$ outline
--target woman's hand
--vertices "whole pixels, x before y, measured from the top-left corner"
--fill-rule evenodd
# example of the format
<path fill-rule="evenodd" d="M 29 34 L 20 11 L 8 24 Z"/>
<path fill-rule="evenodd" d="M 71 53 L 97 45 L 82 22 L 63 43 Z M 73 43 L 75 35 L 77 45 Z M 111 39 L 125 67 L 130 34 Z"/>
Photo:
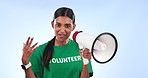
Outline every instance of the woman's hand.
<path fill-rule="evenodd" d="M 87 48 L 83 49 L 85 50 L 81 49 L 80 51 L 81 57 L 86 58 L 86 59 L 91 60 L 92 55 L 89 49 Z"/>
<path fill-rule="evenodd" d="M 31 39 L 29 36 L 26 42 L 26 44 L 25 42 L 22 50 L 23 50 L 22 61 L 22 63 L 25 65 L 29 63 L 29 59 L 32 54 L 37 47 L 37 44 L 39 43 L 36 43 L 32 45 L 33 40 L 33 36 Z"/>

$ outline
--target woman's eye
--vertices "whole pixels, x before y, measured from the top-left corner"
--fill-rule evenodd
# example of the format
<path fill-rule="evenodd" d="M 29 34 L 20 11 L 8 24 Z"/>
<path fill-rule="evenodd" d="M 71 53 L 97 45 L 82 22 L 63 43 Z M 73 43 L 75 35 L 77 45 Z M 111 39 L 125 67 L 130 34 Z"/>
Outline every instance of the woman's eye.
<path fill-rule="evenodd" d="M 57 23 L 56 26 L 59 27 L 60 27 L 60 24 Z"/>
<path fill-rule="evenodd" d="M 71 25 L 67 24 L 66 26 L 65 24 L 65 28 L 70 28 Z"/>

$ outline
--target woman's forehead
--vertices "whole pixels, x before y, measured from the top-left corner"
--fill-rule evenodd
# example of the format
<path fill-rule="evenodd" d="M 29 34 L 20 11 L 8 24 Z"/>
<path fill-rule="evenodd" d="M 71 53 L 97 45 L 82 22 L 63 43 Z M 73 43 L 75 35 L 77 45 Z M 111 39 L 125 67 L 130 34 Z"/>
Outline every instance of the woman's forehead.
<path fill-rule="evenodd" d="M 55 22 L 62 23 L 72 23 L 73 21 L 73 20 L 66 16 L 60 16 L 56 18 L 55 21 Z"/>

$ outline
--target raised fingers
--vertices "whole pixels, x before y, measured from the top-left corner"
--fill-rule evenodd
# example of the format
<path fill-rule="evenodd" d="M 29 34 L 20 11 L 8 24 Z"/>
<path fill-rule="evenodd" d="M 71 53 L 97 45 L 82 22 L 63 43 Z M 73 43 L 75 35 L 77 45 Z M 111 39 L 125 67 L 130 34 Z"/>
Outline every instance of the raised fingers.
<path fill-rule="evenodd" d="M 31 37 L 28 37 L 27 41 L 26 41 L 26 43 L 24 43 L 23 51 L 34 51 L 37 46 L 38 43 L 36 43 L 32 45 L 32 43 L 34 38 L 33 37 L 31 38 Z M 32 46 L 31 45 L 32 45 Z"/>
<path fill-rule="evenodd" d="M 32 45 L 33 39 L 35 38 L 31 37 L 33 38 L 29 37 L 28 38 L 26 42 L 27 43 L 24 43 L 23 51 L 22 60 L 23 63 L 27 63 L 28 62 L 30 57 L 34 51 L 37 47 L 37 44 L 39 43 L 36 43 Z"/>
<path fill-rule="evenodd" d="M 37 44 L 39 43 L 35 43 L 31 48 L 32 48 L 32 52 L 33 51 L 37 48 Z"/>
<path fill-rule="evenodd" d="M 30 41 L 30 37 L 29 36 L 25 44 L 28 45 L 29 41 Z"/>

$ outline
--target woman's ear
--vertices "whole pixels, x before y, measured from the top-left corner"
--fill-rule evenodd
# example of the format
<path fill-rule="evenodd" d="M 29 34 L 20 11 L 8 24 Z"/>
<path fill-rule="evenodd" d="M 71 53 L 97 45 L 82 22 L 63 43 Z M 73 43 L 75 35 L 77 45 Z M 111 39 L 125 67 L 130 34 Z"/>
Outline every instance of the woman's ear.
<path fill-rule="evenodd" d="M 75 28 L 76 26 L 76 24 L 73 25 L 73 26 L 72 32 Z"/>
<path fill-rule="evenodd" d="M 51 21 L 52 28 L 54 29 L 54 21 Z"/>

